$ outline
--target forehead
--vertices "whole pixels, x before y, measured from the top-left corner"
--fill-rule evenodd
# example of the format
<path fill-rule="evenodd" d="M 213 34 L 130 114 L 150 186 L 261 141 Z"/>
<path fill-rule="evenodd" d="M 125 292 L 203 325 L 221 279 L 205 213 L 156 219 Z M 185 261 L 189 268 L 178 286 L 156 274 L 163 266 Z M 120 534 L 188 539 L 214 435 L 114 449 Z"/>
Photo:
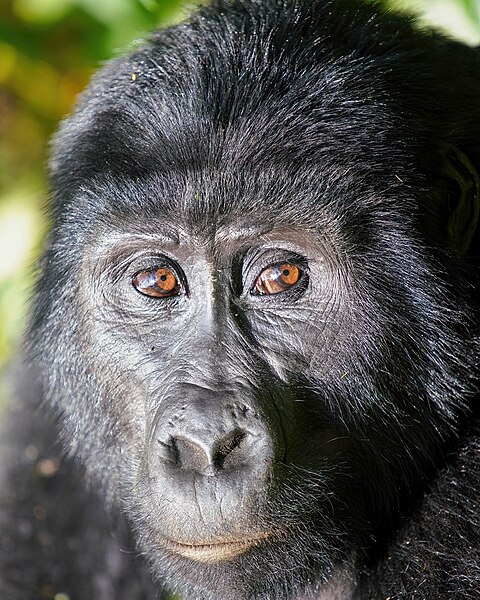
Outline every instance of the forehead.
<path fill-rule="evenodd" d="M 54 146 L 53 174 L 68 167 L 76 176 L 110 173 L 121 176 L 142 177 L 157 173 L 209 173 L 205 181 L 221 181 L 220 177 L 212 178 L 212 174 L 225 173 L 224 182 L 229 177 L 239 180 L 244 172 L 262 183 L 287 171 L 289 177 L 309 171 L 327 177 L 343 176 L 352 170 L 360 171 L 368 167 L 369 171 L 381 175 L 388 162 L 401 160 L 405 153 L 405 139 L 399 139 L 396 115 L 382 99 L 382 89 L 371 78 L 366 86 L 353 85 L 352 78 L 356 81 L 359 74 L 346 73 L 344 85 L 315 84 L 316 90 L 309 89 L 311 82 L 309 78 L 292 82 L 292 89 L 281 95 L 274 94 L 252 100 L 249 95 L 259 91 L 250 82 L 250 88 L 236 92 L 245 96 L 244 105 L 226 110 L 222 103 L 229 90 L 217 88 L 213 98 L 208 89 L 192 89 L 186 80 L 184 89 L 170 89 L 172 82 L 168 79 L 150 87 L 128 90 L 128 94 L 120 93 L 122 84 L 130 85 L 126 79 L 97 95 L 94 86 L 80 110 L 64 123 Z M 319 68 L 318 76 L 326 76 Z M 124 67 L 128 72 L 134 67 Z"/>
<path fill-rule="evenodd" d="M 98 176 L 89 181 L 87 186 L 81 186 L 79 193 L 71 203 L 77 222 L 82 223 L 87 216 L 90 223 L 97 221 L 103 226 L 134 232 L 157 232 L 175 244 L 185 235 L 203 239 L 240 241 L 279 232 L 297 231 L 297 238 L 302 231 L 321 230 L 335 237 L 342 224 L 357 219 L 359 224 L 363 210 L 372 213 L 386 205 L 388 198 L 377 178 L 371 183 L 362 181 L 362 174 L 349 170 L 326 173 L 320 168 L 305 168 L 292 171 L 280 164 L 276 169 L 272 165 L 265 169 L 206 168 L 202 170 L 174 170 L 164 173 L 155 173 L 140 177 Z M 396 178 L 392 184 L 401 185 Z"/>
<path fill-rule="evenodd" d="M 350 108 L 349 94 L 332 108 L 327 88 L 318 94 L 316 111 L 284 97 L 255 106 L 249 115 L 232 115 L 227 126 L 223 125 L 215 105 L 206 107 L 205 100 L 189 103 L 154 87 L 145 95 L 133 91 L 127 100 L 106 92 L 107 105 L 88 102 L 64 127 L 57 140 L 58 169 L 53 179 L 78 199 L 88 197 L 91 211 L 104 211 L 171 217 L 180 223 L 219 227 L 228 220 L 235 220 L 242 229 L 254 219 L 258 222 L 278 220 L 285 224 L 309 225 L 315 223 L 327 207 L 335 205 L 336 214 L 346 211 L 352 203 L 359 207 L 363 199 L 373 200 L 388 197 L 392 187 L 401 181 L 410 165 L 404 140 L 400 140 L 392 118 L 386 118 L 387 109 L 372 102 L 370 110 Z M 168 111 L 172 104 L 176 107 L 175 119 Z"/>
<path fill-rule="evenodd" d="M 52 164 L 53 188 L 58 190 L 60 210 L 78 206 L 86 212 L 157 219 L 164 217 L 185 225 L 216 229 L 234 221 L 238 229 L 268 221 L 301 226 L 314 225 L 333 205 L 338 216 L 354 205 L 358 211 L 363 200 L 384 199 L 409 167 L 405 140 L 400 140 L 394 112 L 388 106 L 389 91 L 371 61 L 358 59 L 354 62 L 321 54 L 299 69 L 282 53 L 273 66 L 259 60 L 261 48 L 240 47 L 235 49 L 208 45 L 207 33 L 199 40 L 196 55 L 176 43 L 173 31 L 167 51 L 162 43 L 150 44 L 132 56 L 117 59 L 100 72 L 80 102 L 76 113 L 65 122 L 55 140 Z"/>

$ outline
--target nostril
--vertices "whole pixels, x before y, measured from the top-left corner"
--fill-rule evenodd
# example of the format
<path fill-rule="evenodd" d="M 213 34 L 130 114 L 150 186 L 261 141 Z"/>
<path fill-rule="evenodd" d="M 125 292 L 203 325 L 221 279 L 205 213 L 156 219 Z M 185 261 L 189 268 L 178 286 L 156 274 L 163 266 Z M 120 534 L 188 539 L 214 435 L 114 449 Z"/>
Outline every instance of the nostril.
<path fill-rule="evenodd" d="M 172 463 L 182 469 L 196 471 L 203 474 L 208 470 L 216 472 L 226 468 L 232 468 L 243 463 L 242 456 L 242 450 L 247 433 L 240 429 L 235 429 L 223 436 L 213 437 L 209 440 L 196 439 L 184 436 L 170 437 L 168 441 L 158 440 L 161 450 L 162 459 Z"/>
<path fill-rule="evenodd" d="M 223 468 L 228 459 L 232 459 L 231 454 L 241 449 L 241 445 L 247 434 L 241 430 L 235 430 L 217 443 L 215 451 L 212 458 L 214 466 L 219 469 Z"/>

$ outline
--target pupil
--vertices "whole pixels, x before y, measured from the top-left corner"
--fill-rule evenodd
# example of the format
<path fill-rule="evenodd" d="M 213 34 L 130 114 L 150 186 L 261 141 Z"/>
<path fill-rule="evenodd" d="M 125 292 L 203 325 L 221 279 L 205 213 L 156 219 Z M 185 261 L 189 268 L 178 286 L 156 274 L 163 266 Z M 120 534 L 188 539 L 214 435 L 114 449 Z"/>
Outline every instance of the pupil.
<path fill-rule="evenodd" d="M 167 280 L 167 276 L 165 275 L 161 275 L 160 279 L 163 281 L 166 281 Z"/>
<path fill-rule="evenodd" d="M 284 269 L 286 270 L 283 270 L 282 274 L 286 277 L 290 274 L 290 271 L 288 269 Z"/>

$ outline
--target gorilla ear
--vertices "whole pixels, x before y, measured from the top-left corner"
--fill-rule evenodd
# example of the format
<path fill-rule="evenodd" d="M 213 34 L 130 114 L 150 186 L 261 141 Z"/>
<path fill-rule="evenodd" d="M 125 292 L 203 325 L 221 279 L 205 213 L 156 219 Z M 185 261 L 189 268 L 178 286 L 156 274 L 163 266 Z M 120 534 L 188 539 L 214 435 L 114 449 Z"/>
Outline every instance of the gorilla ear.
<path fill-rule="evenodd" d="M 480 179 L 477 169 L 468 156 L 457 147 L 447 147 L 442 153 L 440 165 L 442 178 L 446 183 L 446 210 L 447 222 L 445 223 L 446 229 L 447 246 L 460 255 L 468 253 L 478 228 L 480 216 Z"/>

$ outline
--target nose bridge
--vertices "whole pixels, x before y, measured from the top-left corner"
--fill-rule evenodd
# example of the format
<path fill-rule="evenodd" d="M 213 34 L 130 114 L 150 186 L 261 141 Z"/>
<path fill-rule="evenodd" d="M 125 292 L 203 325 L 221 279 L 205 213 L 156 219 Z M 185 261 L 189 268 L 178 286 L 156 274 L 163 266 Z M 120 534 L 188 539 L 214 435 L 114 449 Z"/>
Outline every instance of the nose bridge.
<path fill-rule="evenodd" d="M 231 360 L 233 355 L 239 357 L 240 345 L 237 339 L 237 334 L 230 312 L 229 286 L 225 284 L 220 271 L 214 263 L 208 263 L 207 268 L 208 276 L 203 286 L 203 290 L 197 299 L 197 305 L 190 324 L 188 340 L 189 351 L 194 354 L 196 366 L 206 382 L 212 377 L 216 381 L 229 379 L 229 373 L 234 367 L 235 360 Z"/>

